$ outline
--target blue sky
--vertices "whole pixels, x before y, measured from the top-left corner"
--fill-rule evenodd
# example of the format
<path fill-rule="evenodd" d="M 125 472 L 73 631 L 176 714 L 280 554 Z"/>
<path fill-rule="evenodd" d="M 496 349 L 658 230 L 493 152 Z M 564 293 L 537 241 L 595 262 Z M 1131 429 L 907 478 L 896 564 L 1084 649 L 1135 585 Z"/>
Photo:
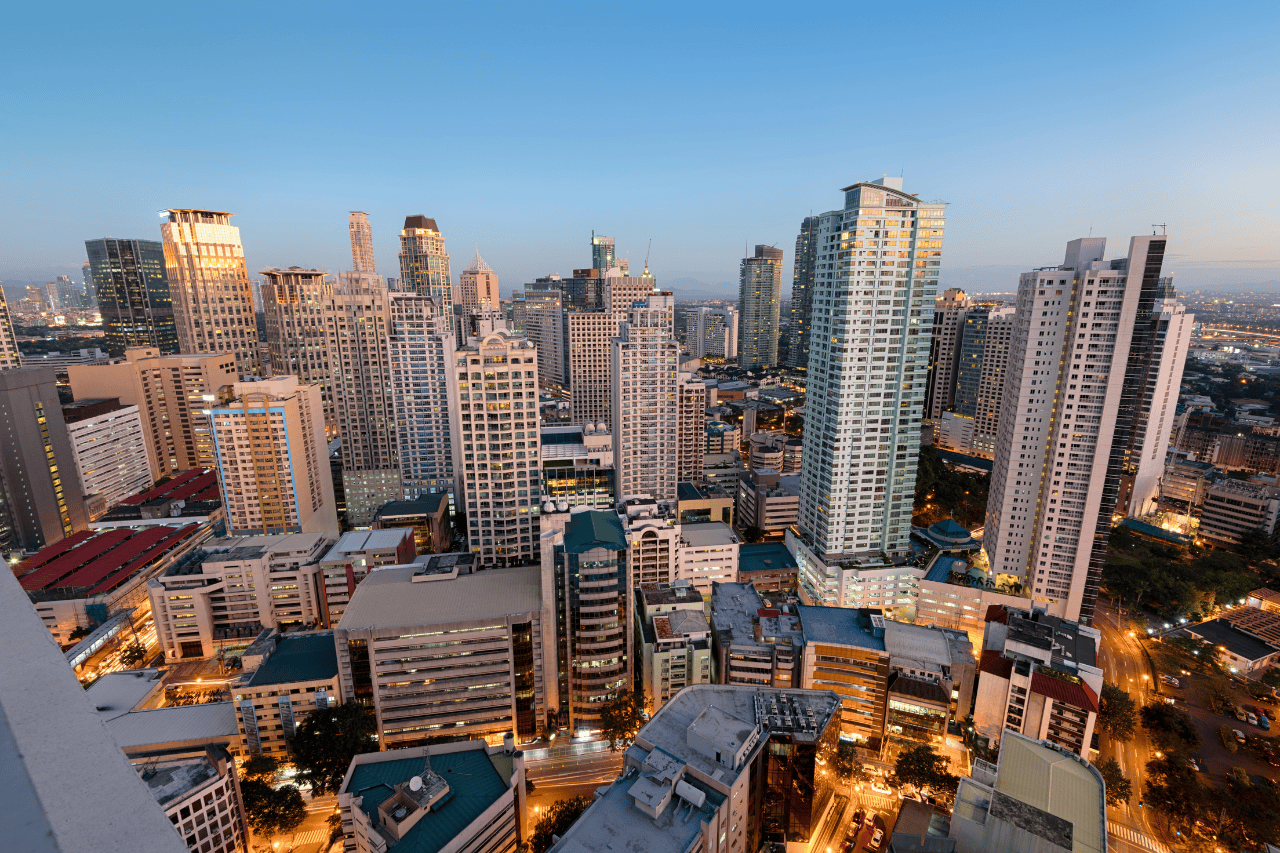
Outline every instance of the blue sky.
<path fill-rule="evenodd" d="M 1173 267 L 1183 287 L 1280 279 L 1280 241 L 1271 209 L 1280 189 L 1280 90 L 1274 44 L 1280 14 L 1275 3 L 965 4 L 237 3 L 24 4 L 6 18 L 0 162 L 0 280 L 78 275 L 86 237 L 158 237 L 161 207 L 201 207 L 235 212 L 252 274 L 271 264 L 348 268 L 346 214 L 354 208 L 370 212 L 380 272 L 395 274 L 397 233 L 407 213 L 437 218 L 458 271 L 477 247 L 501 277 L 503 293 L 532 277 L 588 264 L 590 230 L 613 236 L 638 267 L 652 238 L 651 267 L 660 280 L 735 281 L 744 243 L 778 244 L 787 250 L 786 295 L 792 249 L 801 217 L 840 205 L 839 186 L 888 174 L 904 174 L 907 191 L 950 202 L 942 283 L 989 290 L 1010 289 L 1019 270 L 1059 262 L 1066 240 L 1089 233 L 1111 237 L 1111 256 L 1154 223 L 1168 223 Z"/>

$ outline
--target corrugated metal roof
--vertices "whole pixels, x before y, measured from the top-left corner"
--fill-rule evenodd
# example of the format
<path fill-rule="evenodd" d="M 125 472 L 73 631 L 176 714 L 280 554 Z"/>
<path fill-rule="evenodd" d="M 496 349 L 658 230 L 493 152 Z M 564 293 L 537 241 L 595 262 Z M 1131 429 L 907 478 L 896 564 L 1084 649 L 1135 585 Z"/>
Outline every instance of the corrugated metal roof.
<path fill-rule="evenodd" d="M 339 628 L 347 629 L 397 627 L 456 623 L 541 610 L 541 566 L 490 569 L 450 579 L 412 583 L 412 577 L 424 567 L 418 565 L 380 568 L 372 571 L 358 586 L 340 621 Z"/>
<path fill-rule="evenodd" d="M 1074 683 L 1049 676 L 1038 671 L 1032 674 L 1031 691 L 1077 708 L 1091 711 L 1095 713 L 1098 711 L 1098 701 L 1091 688 L 1085 683 Z"/>
<path fill-rule="evenodd" d="M 1001 742 L 999 765 L 995 788 L 1003 794 L 1070 822 L 1073 830 L 1072 853 L 1101 853 L 1105 848 L 1105 810 L 1103 781 L 1077 756 L 1069 755 L 1012 732 L 1006 732 Z"/>
<path fill-rule="evenodd" d="M 566 524 L 564 537 L 565 549 L 571 553 L 581 553 L 597 548 L 619 551 L 627 550 L 626 537 L 617 513 L 607 511 L 589 510 L 572 514 Z"/>

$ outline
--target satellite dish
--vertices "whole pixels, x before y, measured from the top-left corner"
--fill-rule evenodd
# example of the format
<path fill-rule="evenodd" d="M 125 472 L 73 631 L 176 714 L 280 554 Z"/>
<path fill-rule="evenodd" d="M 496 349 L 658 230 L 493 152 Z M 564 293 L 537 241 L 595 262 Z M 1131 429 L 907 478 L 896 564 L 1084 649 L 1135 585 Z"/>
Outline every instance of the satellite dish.
<path fill-rule="evenodd" d="M 411 791 L 416 792 L 420 791 L 423 786 L 423 782 L 421 776 L 414 775 L 409 782 L 409 787 Z"/>

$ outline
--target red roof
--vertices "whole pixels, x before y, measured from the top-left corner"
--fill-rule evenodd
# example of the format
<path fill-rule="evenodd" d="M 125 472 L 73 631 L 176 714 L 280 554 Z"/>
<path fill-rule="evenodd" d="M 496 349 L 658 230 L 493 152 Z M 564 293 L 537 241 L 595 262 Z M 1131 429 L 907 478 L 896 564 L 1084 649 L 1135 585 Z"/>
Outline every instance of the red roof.
<path fill-rule="evenodd" d="M 21 577 L 47 564 L 55 558 L 94 535 L 96 531 L 81 531 L 41 550 L 30 557 L 13 566 L 14 576 Z"/>
<path fill-rule="evenodd" d="M 166 499 L 181 500 L 191 500 L 193 496 L 208 489 L 212 486 L 216 489 L 217 483 L 217 476 L 215 472 L 209 471 L 181 485 L 164 496 Z"/>
<path fill-rule="evenodd" d="M 988 606 L 984 621 L 989 623 L 994 621 L 1003 624 L 1007 624 L 1008 612 L 1004 605 L 994 604 Z"/>
<path fill-rule="evenodd" d="M 1085 682 L 1075 683 L 1048 676 L 1038 671 L 1032 674 L 1031 691 L 1076 708 L 1090 711 L 1094 713 L 1098 712 L 1098 700 L 1092 689 Z"/>
<path fill-rule="evenodd" d="M 778 618 L 781 614 L 780 609 L 760 608 L 757 611 L 757 616 L 761 618 Z"/>
<path fill-rule="evenodd" d="M 154 499 L 166 496 L 180 486 L 206 473 L 204 469 L 195 468 L 181 473 L 165 483 L 149 490 L 132 496 L 122 501 L 123 504 L 134 505 L 141 504 Z"/>
<path fill-rule="evenodd" d="M 88 588 L 96 585 L 117 572 L 132 560 L 172 533 L 172 528 L 158 526 L 143 529 L 113 549 L 58 583 L 58 587 Z"/>
<path fill-rule="evenodd" d="M 1005 658 L 998 650 L 983 650 L 980 663 L 979 672 L 988 673 L 1003 679 L 1010 679 L 1012 671 L 1012 662 Z"/>
<path fill-rule="evenodd" d="M 108 592 L 129 578 L 132 574 L 155 560 L 193 535 L 199 528 L 198 523 L 181 528 L 166 528 L 170 533 L 143 553 L 132 560 L 118 571 L 114 572 L 103 581 L 89 591 L 88 596 Z"/>
<path fill-rule="evenodd" d="M 82 541 L 79 547 L 69 550 L 46 565 L 20 578 L 21 584 L 25 590 L 34 591 L 61 585 L 60 581 L 108 552 L 130 537 L 134 531 L 127 529 L 115 529 L 97 535 Z M 41 555 L 37 554 L 34 559 Z"/>

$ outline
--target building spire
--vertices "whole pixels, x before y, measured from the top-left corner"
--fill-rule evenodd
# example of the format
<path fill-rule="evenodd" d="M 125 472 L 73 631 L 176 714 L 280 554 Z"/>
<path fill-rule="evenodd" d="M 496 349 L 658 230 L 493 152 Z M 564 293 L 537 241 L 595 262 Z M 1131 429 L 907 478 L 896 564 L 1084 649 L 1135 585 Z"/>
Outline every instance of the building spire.
<path fill-rule="evenodd" d="M 480 255 L 477 246 L 473 259 L 467 269 L 467 271 L 480 272 L 485 271 L 492 272 L 492 268 L 486 263 Z"/>

